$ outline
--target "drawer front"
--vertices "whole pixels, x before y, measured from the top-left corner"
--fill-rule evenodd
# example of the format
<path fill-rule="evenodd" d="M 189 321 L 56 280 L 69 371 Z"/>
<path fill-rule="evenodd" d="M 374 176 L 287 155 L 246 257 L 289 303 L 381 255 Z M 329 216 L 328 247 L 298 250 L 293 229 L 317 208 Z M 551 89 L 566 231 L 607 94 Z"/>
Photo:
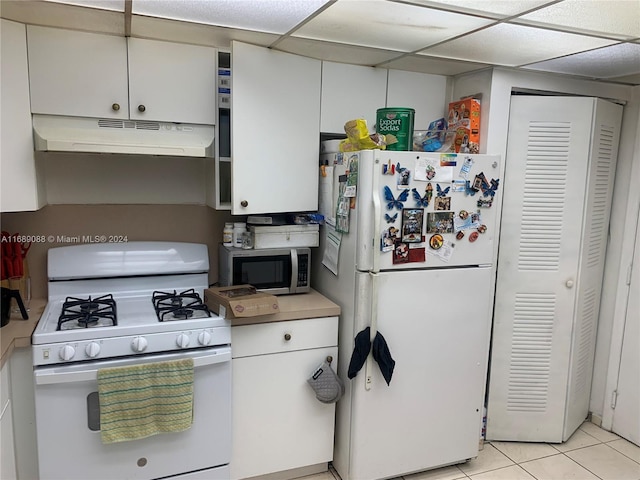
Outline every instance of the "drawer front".
<path fill-rule="evenodd" d="M 232 327 L 232 358 L 239 358 L 243 357 L 324 347 L 336 346 L 338 338 L 338 316 L 318 318 L 238 326 Z"/>

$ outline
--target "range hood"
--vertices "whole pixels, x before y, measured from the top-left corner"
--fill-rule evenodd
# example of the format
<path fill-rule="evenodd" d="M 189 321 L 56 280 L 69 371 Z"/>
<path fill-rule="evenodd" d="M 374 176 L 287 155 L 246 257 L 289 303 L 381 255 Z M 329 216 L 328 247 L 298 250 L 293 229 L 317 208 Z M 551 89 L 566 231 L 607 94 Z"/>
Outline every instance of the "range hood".
<path fill-rule="evenodd" d="M 34 143 L 36 151 L 136 154 L 199 157 L 213 157 L 214 126 L 205 125 L 181 124 L 145 121 L 41 115 L 33 114 Z"/>

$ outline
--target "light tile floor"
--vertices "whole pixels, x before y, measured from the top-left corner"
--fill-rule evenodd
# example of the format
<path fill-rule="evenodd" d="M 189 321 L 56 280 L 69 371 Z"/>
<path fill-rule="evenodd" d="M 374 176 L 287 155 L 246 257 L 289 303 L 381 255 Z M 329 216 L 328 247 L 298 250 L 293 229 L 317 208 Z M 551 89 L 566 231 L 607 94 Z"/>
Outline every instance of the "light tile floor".
<path fill-rule="evenodd" d="M 567 442 L 560 444 L 505 442 L 486 442 L 478 457 L 465 463 L 411 475 L 405 476 L 403 480 L 455 480 L 459 479 L 488 480 L 640 480 L 640 447 L 598 427 L 586 421 Z M 299 480 L 340 480 L 338 474 L 330 468 L 329 472 L 304 477 Z"/>

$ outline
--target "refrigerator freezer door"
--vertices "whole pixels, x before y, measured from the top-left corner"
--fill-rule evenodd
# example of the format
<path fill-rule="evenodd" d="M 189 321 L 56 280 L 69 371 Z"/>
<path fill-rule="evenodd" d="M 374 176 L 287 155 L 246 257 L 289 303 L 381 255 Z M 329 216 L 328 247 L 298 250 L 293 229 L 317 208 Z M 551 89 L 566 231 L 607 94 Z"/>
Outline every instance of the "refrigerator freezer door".
<path fill-rule="evenodd" d="M 493 264 L 497 249 L 502 186 L 499 181 L 500 157 L 491 155 L 444 154 L 374 151 L 373 155 L 362 155 L 359 168 L 370 175 L 360 175 L 358 189 L 359 256 L 367 254 L 378 256 L 368 261 L 358 261 L 358 270 L 366 270 L 360 265 L 375 265 L 381 270 L 391 270 Z M 377 197 L 381 205 L 380 212 L 375 211 L 372 200 Z M 367 251 L 364 246 L 375 245 L 373 251 Z M 368 240 L 372 228 L 373 238 Z"/>
<path fill-rule="evenodd" d="M 370 390 L 366 390 L 364 369 L 351 381 L 352 403 L 350 424 L 337 424 L 338 436 L 345 429 L 351 431 L 349 465 L 335 463 L 341 478 L 362 480 L 393 477 L 464 461 L 477 455 L 480 434 L 489 345 L 492 300 L 491 287 L 493 268 L 465 268 L 390 272 L 381 272 L 378 276 L 378 299 L 372 303 L 378 310 L 377 329 L 385 338 L 396 364 L 392 379 L 388 387 L 374 361 Z M 366 319 L 356 319 L 357 330 L 366 323 Z M 370 276 L 366 272 L 358 276 Z"/>

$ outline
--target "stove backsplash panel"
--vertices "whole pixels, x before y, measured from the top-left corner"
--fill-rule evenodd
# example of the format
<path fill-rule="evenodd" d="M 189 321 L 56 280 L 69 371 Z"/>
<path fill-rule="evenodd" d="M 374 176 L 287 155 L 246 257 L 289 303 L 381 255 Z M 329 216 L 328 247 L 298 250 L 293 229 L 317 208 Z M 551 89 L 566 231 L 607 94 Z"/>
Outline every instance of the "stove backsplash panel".
<path fill-rule="evenodd" d="M 28 264 L 31 278 L 32 298 L 47 298 L 47 252 L 49 248 L 84 243 L 88 240 L 99 241 L 106 237 L 108 241 L 181 241 L 208 244 L 210 267 L 209 284 L 217 282 L 218 262 L 218 246 L 225 222 L 233 221 L 231 215 L 226 212 L 217 211 L 207 206 L 193 205 L 49 205 L 35 212 L 2 213 L 2 230 L 26 236 L 37 236 L 45 241 L 34 242 L 27 255 Z"/>

